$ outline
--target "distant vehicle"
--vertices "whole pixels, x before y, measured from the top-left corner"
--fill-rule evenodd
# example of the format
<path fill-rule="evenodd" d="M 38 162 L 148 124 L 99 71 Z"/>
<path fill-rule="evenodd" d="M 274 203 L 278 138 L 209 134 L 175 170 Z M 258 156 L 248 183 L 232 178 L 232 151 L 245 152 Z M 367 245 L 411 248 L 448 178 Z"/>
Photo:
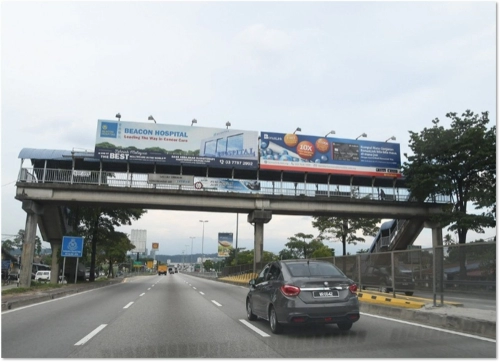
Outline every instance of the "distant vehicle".
<path fill-rule="evenodd" d="M 362 289 L 369 288 L 377 288 L 379 292 L 388 293 L 393 292 L 392 287 L 392 271 L 390 266 L 369 266 L 366 271 L 366 273 L 362 273 L 361 280 L 361 285 Z M 406 268 L 403 266 L 396 266 L 394 275 L 396 292 L 404 292 L 405 295 L 410 296 L 414 295 L 415 282 L 411 270 Z"/>
<path fill-rule="evenodd" d="M 51 277 L 51 271 L 38 271 L 35 276 L 34 280 L 38 282 L 40 281 L 49 282 Z"/>
<path fill-rule="evenodd" d="M 169 267 L 168 270 L 169 274 L 174 274 L 174 269 L 171 267 Z"/>
<path fill-rule="evenodd" d="M 167 265 L 159 265 L 158 268 L 158 275 L 167 275 Z"/>
<path fill-rule="evenodd" d="M 32 274 L 31 278 L 35 280 L 36 274 L 39 271 L 50 271 L 51 269 L 52 268 L 48 265 L 37 263 L 32 263 Z"/>
<path fill-rule="evenodd" d="M 174 269 L 175 274 L 176 273 L 178 273 L 178 269 L 176 266 Z"/>
<path fill-rule="evenodd" d="M 261 318 L 269 321 L 272 333 L 279 334 L 284 326 L 291 325 L 298 326 L 306 324 L 336 324 L 340 330 L 347 331 L 352 327 L 353 323 L 359 320 L 359 303 L 357 295 L 357 286 L 354 281 L 345 276 L 341 270 L 331 263 L 321 261 L 303 260 L 285 260 L 277 261 L 267 264 L 257 277 L 249 282 L 250 287 L 246 299 L 247 318 L 252 321 Z"/>

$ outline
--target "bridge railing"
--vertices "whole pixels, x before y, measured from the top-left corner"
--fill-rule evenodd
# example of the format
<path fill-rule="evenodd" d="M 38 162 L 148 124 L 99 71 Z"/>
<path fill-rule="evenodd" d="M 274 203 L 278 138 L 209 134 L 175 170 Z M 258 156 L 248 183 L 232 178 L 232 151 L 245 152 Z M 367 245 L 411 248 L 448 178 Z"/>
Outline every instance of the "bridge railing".
<path fill-rule="evenodd" d="M 206 188 L 198 189 L 193 185 L 152 184 L 148 182 L 148 174 L 140 173 L 129 173 L 88 170 L 79 170 L 36 168 L 22 168 L 18 177 L 18 182 L 41 183 L 79 184 L 98 185 L 105 185 L 111 187 L 181 190 L 219 192 L 234 192 L 227 189 Z M 409 190 L 404 188 L 383 189 L 385 193 L 384 200 L 380 200 L 380 188 L 374 187 L 331 184 L 330 185 L 279 181 L 267 181 L 259 180 L 260 188 L 249 192 L 259 194 L 272 195 L 316 197 L 327 198 L 360 199 L 388 201 L 396 201 L 407 202 L 409 198 Z M 430 202 L 449 203 L 449 196 L 439 195 L 425 200 Z M 257 180 L 239 180 L 244 182 Z"/>

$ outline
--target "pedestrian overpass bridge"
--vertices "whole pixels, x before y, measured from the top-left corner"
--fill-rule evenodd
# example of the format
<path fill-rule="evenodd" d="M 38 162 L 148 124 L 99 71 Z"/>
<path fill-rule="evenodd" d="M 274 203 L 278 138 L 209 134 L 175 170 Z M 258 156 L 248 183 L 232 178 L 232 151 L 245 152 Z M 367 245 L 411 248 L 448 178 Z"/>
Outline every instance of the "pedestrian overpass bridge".
<path fill-rule="evenodd" d="M 16 185 L 16 199 L 22 202 L 22 207 L 27 213 L 23 259 L 32 260 L 37 224 L 44 240 L 51 243 L 53 254 L 53 270 L 58 270 L 57 255 L 63 238 L 71 230 L 66 213 L 71 206 L 134 208 L 235 213 L 248 214 L 247 221 L 254 225 L 254 265 L 261 261 L 264 242 L 264 224 L 272 222 L 272 215 L 295 215 L 393 219 L 390 225 L 379 232 L 370 248 L 370 252 L 385 250 L 403 250 L 413 243 L 425 226 L 433 229 L 433 243 L 442 243 L 441 226 L 431 223 L 433 216 L 439 215 L 448 200 L 438 196 L 420 203 L 412 200 L 402 180 L 381 179 L 336 175 L 321 175 L 264 171 L 254 171 L 205 169 L 173 166 L 169 167 L 156 165 L 120 163 L 104 163 L 94 158 L 92 152 L 23 149 L 19 158 L 31 160 L 32 167 L 21 167 Z M 230 188 L 218 189 L 209 182 L 201 188 L 195 184 L 181 185 L 166 183 L 151 182 L 151 175 L 190 176 L 206 180 L 223 178 L 259 186 L 241 193 Z M 30 275 L 22 270 L 31 270 L 30 264 L 21 268 L 21 285 L 30 285 Z M 383 189 L 386 197 L 381 200 L 379 191 Z"/>

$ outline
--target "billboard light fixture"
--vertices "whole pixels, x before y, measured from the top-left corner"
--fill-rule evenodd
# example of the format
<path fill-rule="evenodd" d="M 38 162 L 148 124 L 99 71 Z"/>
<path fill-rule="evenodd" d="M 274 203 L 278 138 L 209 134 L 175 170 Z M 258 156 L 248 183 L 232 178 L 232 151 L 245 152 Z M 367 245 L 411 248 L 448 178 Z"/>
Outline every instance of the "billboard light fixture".
<path fill-rule="evenodd" d="M 329 132 L 324 136 L 326 137 L 330 134 L 335 134 L 337 133 L 333 130 Z"/>
<path fill-rule="evenodd" d="M 299 127 L 297 127 L 295 131 L 292 133 L 295 134 L 297 132 L 301 132 L 301 128 Z"/>
<path fill-rule="evenodd" d="M 151 114 L 148 118 L 148 120 L 151 120 L 155 122 L 156 125 L 156 121 L 152 115 Z"/>
<path fill-rule="evenodd" d="M 117 113 L 115 117 L 118 118 L 118 121 L 122 120 L 121 119 L 121 114 L 119 113 Z"/>
<path fill-rule="evenodd" d="M 390 141 L 388 140 L 394 140 L 392 141 L 396 140 L 396 137 L 394 136 L 392 136 L 385 141 L 386 142 Z"/>
<path fill-rule="evenodd" d="M 194 126 L 192 125 L 197 123 L 197 122 L 196 118 L 195 120 L 194 118 L 191 122 L 191 126 Z"/>
<path fill-rule="evenodd" d="M 363 133 L 357 137 L 356 136 L 356 140 L 361 137 L 362 137 L 366 138 L 367 136 L 367 134 L 365 133 Z"/>

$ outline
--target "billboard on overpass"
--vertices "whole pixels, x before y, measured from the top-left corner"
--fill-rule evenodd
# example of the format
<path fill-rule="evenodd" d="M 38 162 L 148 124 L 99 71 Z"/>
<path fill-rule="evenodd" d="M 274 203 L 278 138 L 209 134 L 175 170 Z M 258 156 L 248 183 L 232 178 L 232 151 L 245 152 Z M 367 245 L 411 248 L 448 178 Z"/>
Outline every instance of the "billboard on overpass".
<path fill-rule="evenodd" d="M 261 132 L 260 149 L 260 169 L 317 173 L 321 173 L 400 178 L 401 174 L 401 168 L 400 145 L 396 143 L 379 142 L 336 138 L 331 138 L 303 135 L 266 132 Z"/>
<path fill-rule="evenodd" d="M 227 129 L 161 124 L 150 124 L 138 122 L 126 122 L 106 120 L 98 120 L 95 150 L 95 157 L 102 160 L 140 162 L 175 165 L 206 166 L 221 168 L 258 169 L 258 132 Z"/>

